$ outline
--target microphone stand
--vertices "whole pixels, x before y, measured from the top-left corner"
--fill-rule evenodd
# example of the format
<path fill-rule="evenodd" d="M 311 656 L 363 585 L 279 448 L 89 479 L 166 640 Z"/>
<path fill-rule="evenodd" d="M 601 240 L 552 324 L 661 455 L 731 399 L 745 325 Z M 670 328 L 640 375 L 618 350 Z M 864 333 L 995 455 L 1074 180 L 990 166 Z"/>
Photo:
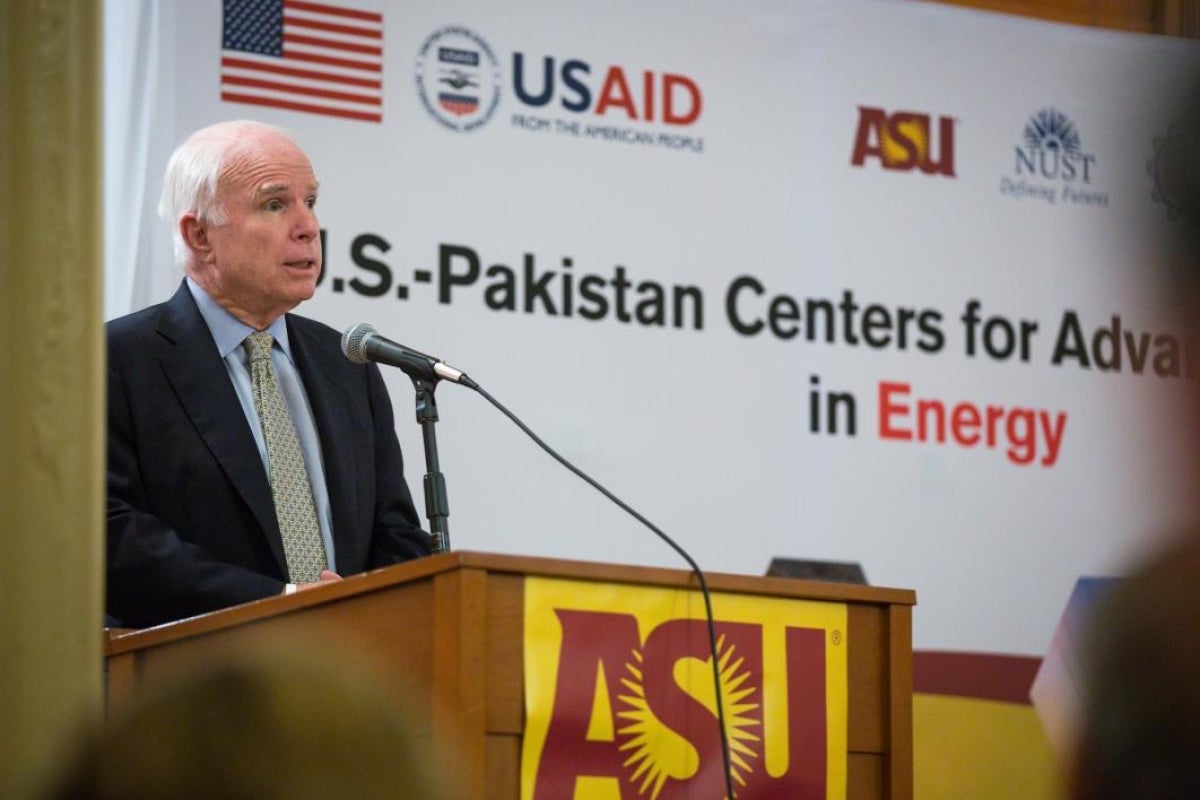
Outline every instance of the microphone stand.
<path fill-rule="evenodd" d="M 412 381 L 416 392 L 415 403 L 416 419 L 422 430 L 427 473 L 424 478 L 425 507 L 432 537 L 432 549 L 435 554 L 450 551 L 450 543 L 447 519 L 449 515 L 448 502 L 445 479 L 440 469 L 435 429 L 435 423 L 439 420 L 435 398 L 436 381 L 428 381 L 413 377 Z"/>

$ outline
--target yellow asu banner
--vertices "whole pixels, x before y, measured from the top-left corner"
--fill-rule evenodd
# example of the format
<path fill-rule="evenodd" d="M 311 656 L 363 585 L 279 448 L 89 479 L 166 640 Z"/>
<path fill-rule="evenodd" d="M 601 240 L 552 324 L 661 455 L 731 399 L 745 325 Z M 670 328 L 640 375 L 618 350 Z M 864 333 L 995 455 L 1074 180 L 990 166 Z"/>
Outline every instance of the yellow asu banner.
<path fill-rule="evenodd" d="M 726 795 L 704 602 L 700 592 L 530 577 L 525 581 L 525 665 L 526 729 L 522 755 L 521 799 L 525 800 L 719 800 Z M 837 603 L 713 593 L 723 706 L 738 800 L 823 800 L 846 797 L 847 678 L 846 606 Z"/>

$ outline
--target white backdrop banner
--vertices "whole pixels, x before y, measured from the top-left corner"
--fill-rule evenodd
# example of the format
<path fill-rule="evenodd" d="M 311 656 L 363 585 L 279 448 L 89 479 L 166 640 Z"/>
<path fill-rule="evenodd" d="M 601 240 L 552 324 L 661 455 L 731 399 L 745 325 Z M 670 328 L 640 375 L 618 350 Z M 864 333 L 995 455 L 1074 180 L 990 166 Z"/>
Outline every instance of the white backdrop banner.
<path fill-rule="evenodd" d="M 156 226 L 114 270 L 134 270 L 128 307 L 166 299 L 179 282 L 166 225 L 150 222 L 167 153 L 190 131 L 222 119 L 257 118 L 295 131 L 320 177 L 326 268 L 315 298 L 297 310 L 340 329 L 367 320 L 386 336 L 461 367 L 565 455 L 671 534 L 708 570 L 761 574 L 773 557 L 861 562 L 871 583 L 917 589 L 916 647 L 1041 655 L 1077 576 L 1111 572 L 1154 537 L 1191 521 L 1189 449 L 1175 446 L 1193 383 L 1189 330 L 1164 312 L 1165 274 L 1185 259 L 1170 201 L 1152 167 L 1182 96 L 1176 76 L 1198 72 L 1200 52 L 1192 43 L 1051 25 L 914 3 L 829 1 L 468 2 L 232 0 L 162 5 L 142 39 L 162 73 L 141 83 L 153 123 L 145 152 L 146 189 L 120 212 Z M 552 461 L 474 393 L 443 384 L 438 427 L 454 548 L 678 567 L 678 557 L 628 516 Z M 410 382 L 396 370 L 388 374 L 410 484 L 419 496 L 424 465 Z"/>

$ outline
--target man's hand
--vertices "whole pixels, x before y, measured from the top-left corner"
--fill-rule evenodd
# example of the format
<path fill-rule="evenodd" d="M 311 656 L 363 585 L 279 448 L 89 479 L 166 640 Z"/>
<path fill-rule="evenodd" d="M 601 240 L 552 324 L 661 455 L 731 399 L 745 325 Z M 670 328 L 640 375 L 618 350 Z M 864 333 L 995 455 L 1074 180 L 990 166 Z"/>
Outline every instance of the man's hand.
<path fill-rule="evenodd" d="M 343 578 L 333 571 L 326 569 L 321 572 L 318 582 L 297 584 L 297 591 L 303 591 L 328 582 L 339 581 Z"/>

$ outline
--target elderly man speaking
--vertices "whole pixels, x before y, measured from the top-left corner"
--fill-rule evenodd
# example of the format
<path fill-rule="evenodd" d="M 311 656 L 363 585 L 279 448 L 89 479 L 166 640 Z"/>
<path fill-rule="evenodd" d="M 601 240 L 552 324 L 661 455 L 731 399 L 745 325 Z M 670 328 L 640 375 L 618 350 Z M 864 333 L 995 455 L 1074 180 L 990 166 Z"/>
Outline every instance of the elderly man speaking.
<path fill-rule="evenodd" d="M 351 363 L 340 351 L 338 333 L 328 326 L 287 312 L 312 296 L 323 264 L 316 206 L 319 186 L 309 159 L 286 132 L 260 123 L 242 121 L 217 124 L 194 133 L 171 155 L 159 212 L 173 225 L 175 254 L 186 278 L 170 300 L 108 323 L 107 611 L 125 626 L 146 627 L 289 591 L 428 554 L 431 550 L 405 481 L 390 401 L 376 365 Z"/>

